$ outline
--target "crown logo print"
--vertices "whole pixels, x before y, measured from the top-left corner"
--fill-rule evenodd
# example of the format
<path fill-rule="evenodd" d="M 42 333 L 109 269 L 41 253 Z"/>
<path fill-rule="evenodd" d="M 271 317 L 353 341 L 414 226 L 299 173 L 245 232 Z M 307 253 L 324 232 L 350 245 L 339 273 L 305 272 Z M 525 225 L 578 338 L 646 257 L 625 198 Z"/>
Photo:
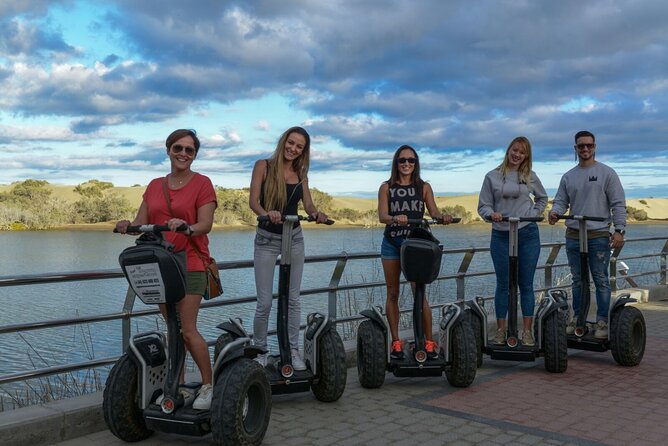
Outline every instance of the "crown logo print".
<path fill-rule="evenodd" d="M 590 182 L 597 181 L 597 176 L 589 176 L 589 180 Z"/>

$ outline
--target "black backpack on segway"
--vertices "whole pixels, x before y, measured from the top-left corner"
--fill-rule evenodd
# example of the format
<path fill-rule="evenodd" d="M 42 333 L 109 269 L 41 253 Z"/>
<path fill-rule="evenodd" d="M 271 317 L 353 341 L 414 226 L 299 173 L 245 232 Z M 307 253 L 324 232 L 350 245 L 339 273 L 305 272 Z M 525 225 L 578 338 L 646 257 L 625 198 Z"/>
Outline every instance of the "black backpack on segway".
<path fill-rule="evenodd" d="M 142 232 L 135 246 L 125 249 L 119 257 L 119 263 L 133 291 L 146 304 L 165 304 L 167 316 L 168 340 L 162 332 L 155 331 L 137 334 L 131 337 L 128 348 L 111 370 L 105 386 L 103 400 L 103 413 L 106 424 L 115 436 L 125 441 L 132 442 L 147 438 L 156 430 L 169 433 L 201 436 L 212 432 L 214 444 L 225 445 L 247 444 L 260 445 L 267 430 L 271 409 L 270 387 L 263 370 L 252 358 L 259 352 L 250 345 L 250 339 L 241 339 L 229 348 L 213 367 L 213 396 L 210 410 L 194 410 L 179 390 L 179 376 L 183 368 L 186 353 L 176 304 L 186 295 L 186 272 L 185 253 L 174 253 L 172 245 L 163 239 L 161 232 L 169 229 L 165 226 L 143 225 L 128 228 L 128 232 Z M 195 391 L 201 384 L 193 383 L 185 385 Z M 154 402 L 162 394 L 161 403 Z"/>

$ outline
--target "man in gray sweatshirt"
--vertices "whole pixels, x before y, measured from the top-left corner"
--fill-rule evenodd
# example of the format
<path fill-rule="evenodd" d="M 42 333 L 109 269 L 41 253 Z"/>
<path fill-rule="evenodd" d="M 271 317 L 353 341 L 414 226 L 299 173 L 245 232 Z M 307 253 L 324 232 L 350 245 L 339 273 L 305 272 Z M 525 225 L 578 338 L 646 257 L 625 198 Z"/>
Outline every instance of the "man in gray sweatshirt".
<path fill-rule="evenodd" d="M 571 215 L 605 217 L 605 221 L 587 221 L 589 266 L 596 289 L 597 313 L 597 323 L 594 337 L 601 339 L 608 339 L 608 313 L 611 295 L 609 276 L 610 249 L 623 247 L 626 222 L 626 209 L 625 194 L 618 176 L 612 168 L 595 160 L 595 137 L 590 131 L 580 131 L 575 136 L 575 149 L 578 159 L 578 165 L 563 175 L 548 218 L 551 225 L 555 224 L 559 215 L 563 214 L 568 210 Z M 573 334 L 575 327 L 575 323 L 581 307 L 581 294 L 580 257 L 578 235 L 578 221 L 566 219 L 566 249 L 572 276 L 572 287 L 574 316 L 567 328 L 567 334 Z M 614 227 L 614 233 L 610 234 L 611 223 Z"/>

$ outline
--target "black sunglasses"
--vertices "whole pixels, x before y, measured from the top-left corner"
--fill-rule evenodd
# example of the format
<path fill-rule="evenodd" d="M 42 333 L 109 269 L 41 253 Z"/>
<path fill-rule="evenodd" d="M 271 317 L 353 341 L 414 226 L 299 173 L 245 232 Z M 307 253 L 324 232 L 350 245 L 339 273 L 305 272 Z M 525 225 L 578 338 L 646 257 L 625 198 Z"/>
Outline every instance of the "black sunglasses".
<path fill-rule="evenodd" d="M 582 144 L 577 144 L 576 148 L 580 150 L 585 149 L 593 149 L 595 146 L 595 144 L 590 144 L 580 143 Z"/>
<path fill-rule="evenodd" d="M 190 146 L 183 146 L 179 144 L 174 144 L 171 148 L 172 153 L 176 154 L 180 153 L 185 150 L 186 154 L 190 155 L 191 156 L 195 154 L 196 153 L 196 149 L 194 147 Z"/>
<path fill-rule="evenodd" d="M 417 161 L 417 159 L 413 157 L 407 158 L 402 157 L 398 158 L 398 164 L 405 164 L 403 163 L 415 164 Z"/>

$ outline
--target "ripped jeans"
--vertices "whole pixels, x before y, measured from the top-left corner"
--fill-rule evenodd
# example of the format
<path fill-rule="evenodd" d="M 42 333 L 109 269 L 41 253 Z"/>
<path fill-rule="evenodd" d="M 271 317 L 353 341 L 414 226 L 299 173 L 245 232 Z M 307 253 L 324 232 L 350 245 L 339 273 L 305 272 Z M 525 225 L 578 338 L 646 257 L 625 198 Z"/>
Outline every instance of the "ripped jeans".
<path fill-rule="evenodd" d="M 609 279 L 609 274 L 610 250 L 608 237 L 599 237 L 588 240 L 588 253 L 589 267 L 596 291 L 597 313 L 597 321 L 601 320 L 607 322 L 611 295 L 611 289 Z M 571 269 L 572 279 L 573 311 L 577 315 L 580 311 L 582 298 L 581 293 L 580 258 L 579 241 L 575 239 L 566 238 L 566 249 L 569 265 Z"/>

